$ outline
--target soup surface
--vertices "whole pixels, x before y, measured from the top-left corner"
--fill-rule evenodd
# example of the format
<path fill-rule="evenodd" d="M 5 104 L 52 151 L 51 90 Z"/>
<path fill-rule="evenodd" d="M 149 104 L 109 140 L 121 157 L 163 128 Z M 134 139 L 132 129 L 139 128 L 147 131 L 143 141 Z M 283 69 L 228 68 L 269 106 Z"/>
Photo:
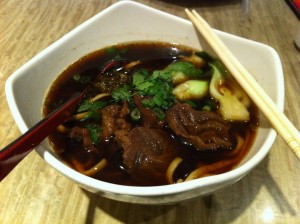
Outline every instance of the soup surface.
<path fill-rule="evenodd" d="M 206 53 L 175 44 L 152 42 L 137 42 L 111 46 L 85 56 L 70 66 L 58 76 L 52 85 L 45 99 L 43 112 L 45 116 L 68 100 L 75 93 L 85 90 L 85 98 L 71 117 L 54 132 L 48 139 L 56 153 L 70 166 L 79 172 L 97 179 L 122 185 L 145 186 L 151 186 L 178 183 L 210 175 L 222 173 L 233 169 L 244 157 L 253 143 L 258 125 L 258 114 L 255 106 L 218 60 L 214 59 Z"/>

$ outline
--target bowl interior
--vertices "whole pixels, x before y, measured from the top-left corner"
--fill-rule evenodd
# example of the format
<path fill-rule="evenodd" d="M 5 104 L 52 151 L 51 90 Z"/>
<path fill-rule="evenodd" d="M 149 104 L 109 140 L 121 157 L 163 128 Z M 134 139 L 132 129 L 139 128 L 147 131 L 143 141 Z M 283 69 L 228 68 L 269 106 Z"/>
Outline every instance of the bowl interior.
<path fill-rule="evenodd" d="M 23 132 L 40 120 L 44 97 L 51 83 L 66 67 L 86 54 L 110 45 L 118 43 L 147 40 L 177 43 L 199 49 L 206 47 L 200 43 L 199 37 L 192 24 L 188 21 L 131 1 L 120 1 L 96 15 L 41 52 L 10 76 L 6 84 L 6 91 L 8 103 L 18 127 Z M 45 141 L 37 148 L 37 152 L 52 166 L 84 187 L 92 191 L 114 191 L 119 194 L 145 195 L 143 194 L 154 195 L 171 194 L 182 191 L 188 188 L 192 189 L 198 187 L 216 184 L 223 185 L 239 179 L 264 158 L 272 144 L 276 135 L 267 122 L 263 122 L 254 145 L 239 167 L 229 173 L 218 175 L 218 177 L 209 177 L 202 180 L 195 180 L 193 184 L 163 188 L 158 193 L 155 187 L 145 193 L 134 188 L 125 190 L 120 186 L 111 186 L 81 175 L 64 165 L 56 156 Z M 283 108 L 284 85 L 280 60 L 277 54 L 271 47 L 219 31 L 216 31 L 218 35 L 254 76 L 257 81 L 277 104 L 282 111 Z"/>

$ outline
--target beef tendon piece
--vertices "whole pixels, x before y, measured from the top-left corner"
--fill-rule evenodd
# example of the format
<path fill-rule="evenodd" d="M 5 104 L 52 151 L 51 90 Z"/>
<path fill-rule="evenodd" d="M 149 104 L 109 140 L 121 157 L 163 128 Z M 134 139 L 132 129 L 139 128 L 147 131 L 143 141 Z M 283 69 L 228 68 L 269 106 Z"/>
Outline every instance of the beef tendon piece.
<path fill-rule="evenodd" d="M 142 185 L 160 185 L 166 183 L 166 171 L 168 167 L 171 162 L 176 156 L 179 150 L 175 140 L 171 138 L 169 134 L 161 129 L 157 129 L 145 127 L 137 127 L 128 132 L 122 130 L 115 132 L 116 139 L 119 143 L 123 149 L 123 163 L 128 172 L 134 179 L 139 181 Z"/>
<path fill-rule="evenodd" d="M 168 110 L 166 116 L 167 121 L 169 126 L 171 130 L 185 142 L 194 146 L 197 150 L 204 151 L 209 150 L 228 149 L 232 149 L 232 144 L 230 140 L 230 136 L 229 132 L 231 127 L 230 123 L 226 121 L 218 114 L 214 112 L 210 111 L 198 111 L 194 109 L 188 104 L 183 103 L 182 105 L 178 103 Z"/>

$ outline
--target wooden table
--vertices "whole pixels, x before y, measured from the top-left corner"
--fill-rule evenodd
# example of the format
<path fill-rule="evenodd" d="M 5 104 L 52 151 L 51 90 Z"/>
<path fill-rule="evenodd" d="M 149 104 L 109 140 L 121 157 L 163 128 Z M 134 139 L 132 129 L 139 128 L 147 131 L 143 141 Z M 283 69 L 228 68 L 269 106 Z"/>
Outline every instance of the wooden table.
<path fill-rule="evenodd" d="M 291 223 L 300 223 L 300 163 L 293 155 L 280 137 L 278 137 L 269 154 L 260 165 L 244 178 L 235 184 L 219 191 L 212 195 L 192 201 L 174 205 L 162 206 L 146 206 L 123 203 L 106 199 L 83 190 L 59 174 L 42 160 L 34 151 L 5 179 L 0 184 L 0 223 L 102 223 Z M 1 148 L 20 135 L 19 131 L 10 113 L 5 97 L 4 87 L 6 79 L 18 68 L 43 49 L 86 20 L 116 1 L 112 0 L 66 0 L 62 1 L 32 0 L 0 0 L 0 141 Z M 141 0 L 137 1 L 184 18 L 186 18 L 184 7 L 193 8 L 202 13 L 203 17 L 215 28 L 270 45 L 278 52 L 281 58 L 285 77 L 286 94 L 285 113 L 299 129 L 300 125 L 299 109 L 300 105 L 300 53 L 293 44 L 293 38 L 299 21 L 283 0 L 250 0 L 250 11 L 248 17 L 243 16 L 240 0 L 192 0 L 188 1 L 154 0 Z"/>

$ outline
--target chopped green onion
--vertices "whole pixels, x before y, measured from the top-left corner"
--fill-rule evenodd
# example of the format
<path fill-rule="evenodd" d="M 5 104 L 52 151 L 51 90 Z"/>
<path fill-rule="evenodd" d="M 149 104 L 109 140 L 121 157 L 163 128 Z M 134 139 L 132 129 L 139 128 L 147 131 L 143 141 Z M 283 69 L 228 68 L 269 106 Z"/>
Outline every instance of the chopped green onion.
<path fill-rule="evenodd" d="M 135 108 L 131 111 L 130 116 L 133 121 L 138 121 L 142 118 L 141 117 L 140 111 L 136 108 Z"/>
<path fill-rule="evenodd" d="M 156 116 L 159 120 L 164 120 L 165 116 L 165 113 L 159 108 L 157 107 L 153 109 L 153 111 Z"/>
<path fill-rule="evenodd" d="M 151 99 L 143 99 L 142 102 L 143 106 L 147 108 L 151 108 L 155 106 L 153 105 L 155 105 Z"/>

